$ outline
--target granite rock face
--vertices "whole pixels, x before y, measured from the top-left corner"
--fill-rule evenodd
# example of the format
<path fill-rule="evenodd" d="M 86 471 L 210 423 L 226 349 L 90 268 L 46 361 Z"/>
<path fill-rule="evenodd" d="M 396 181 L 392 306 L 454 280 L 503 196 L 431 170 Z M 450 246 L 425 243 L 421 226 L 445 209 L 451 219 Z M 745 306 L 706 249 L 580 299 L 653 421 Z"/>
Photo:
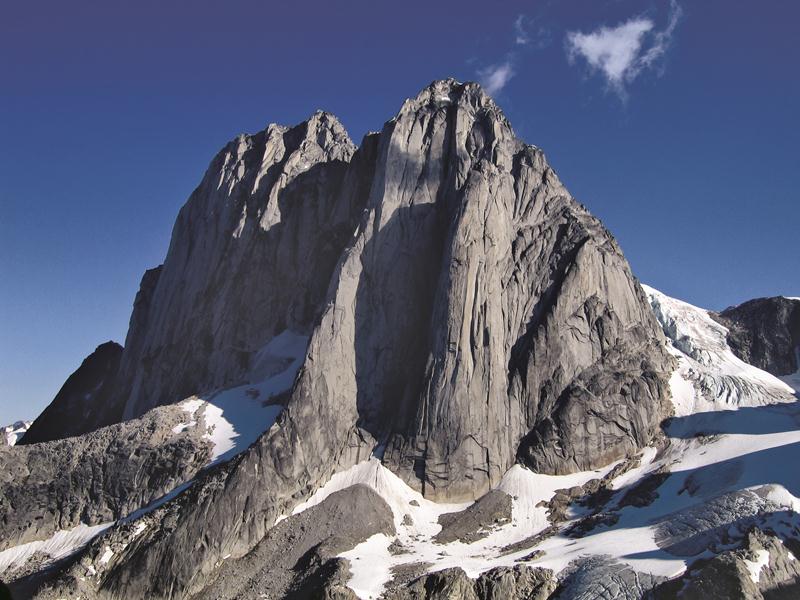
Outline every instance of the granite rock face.
<path fill-rule="evenodd" d="M 322 112 L 292 129 L 278 126 L 233 141 L 217 157 L 179 215 L 164 265 L 144 276 L 115 383 L 112 421 L 141 415 L 150 408 L 238 381 L 262 346 L 286 328 L 311 335 L 305 360 L 278 420 L 244 455 L 205 473 L 183 496 L 148 517 L 154 523 L 93 588 L 98 597 L 188 597 L 203 592 L 224 560 L 248 555 L 284 515 L 336 473 L 375 453 L 408 484 L 434 500 L 471 500 L 485 495 L 517 460 L 542 473 L 563 474 L 602 467 L 650 441 L 669 410 L 667 381 L 673 367 L 661 331 L 619 247 L 600 222 L 570 196 L 538 149 L 518 140 L 500 110 L 477 84 L 437 81 L 405 103 L 380 132 L 367 135 L 357 151 L 336 119 Z"/>
<path fill-rule="evenodd" d="M 674 599 L 699 600 L 712 597 L 751 600 L 787 600 L 798 597 L 800 593 L 800 562 L 780 539 L 756 528 L 749 533 L 741 548 L 724 552 L 710 559 L 700 560 L 689 568 L 683 576 L 663 583 L 653 590 L 651 596 L 655 600 L 670 600 Z"/>
<path fill-rule="evenodd" d="M 728 329 L 727 341 L 733 352 L 744 361 L 777 376 L 788 375 L 800 371 L 800 300 L 781 297 L 755 299 L 725 310 L 714 317 Z"/>
<path fill-rule="evenodd" d="M 164 264 L 158 271 L 146 274 L 136 303 L 115 389 L 124 404 L 122 418 L 132 418 L 157 405 L 176 402 L 192 394 L 233 383 L 247 370 L 251 357 L 275 335 L 288 328 L 298 331 L 309 330 L 318 315 L 331 273 L 361 211 L 351 195 L 337 195 L 355 148 L 342 126 L 333 116 L 320 112 L 294 128 L 273 125 L 254 135 L 243 135 L 227 145 L 213 160 L 204 178 L 179 213 Z"/>
<path fill-rule="evenodd" d="M 45 539 L 57 531 L 70 529 L 81 524 L 93 526 L 120 519 L 155 500 L 189 479 L 207 464 L 210 454 L 210 442 L 202 437 L 206 430 L 202 422 L 176 433 L 174 429 L 186 416 L 178 406 L 156 408 L 139 419 L 99 429 L 84 435 L 46 442 L 0 448 L 0 550 L 31 541 Z"/>
<path fill-rule="evenodd" d="M 384 500 L 369 487 L 357 485 L 331 495 L 319 504 L 299 514 L 287 517 L 275 526 L 251 553 L 238 560 L 227 559 L 212 585 L 195 598 L 199 599 L 216 600 L 258 597 L 273 599 L 311 597 L 327 588 L 345 587 L 335 575 L 340 571 L 347 573 L 346 561 L 339 565 L 336 556 L 378 533 L 393 535 L 395 531 L 391 510 Z"/>
<path fill-rule="evenodd" d="M 109 403 L 113 400 L 114 380 L 118 370 L 123 349 L 119 344 L 110 341 L 99 346 L 66 381 L 50 405 L 36 418 L 22 438 L 17 443 L 21 445 L 37 443 L 75 436 L 91 431 L 106 424 L 105 419 Z"/>
<path fill-rule="evenodd" d="M 417 579 L 404 588 L 390 591 L 385 596 L 387 600 L 548 600 L 558 584 L 550 570 L 526 566 L 496 568 L 483 573 L 476 579 L 469 578 L 461 568 L 452 568 L 439 571 Z"/>
<path fill-rule="evenodd" d="M 359 427 L 387 445 L 383 462 L 430 498 L 473 499 L 486 492 L 518 458 L 544 473 L 566 473 L 606 464 L 651 439 L 665 413 L 666 377 L 672 366 L 661 345 L 661 334 L 643 295 L 615 241 L 595 218 L 570 197 L 538 149 L 519 142 L 496 104 L 476 85 L 439 81 L 405 104 L 379 135 L 375 169 L 360 176 L 371 178 L 365 215 L 333 278 L 331 299 L 311 342 L 310 358 L 295 395 L 308 389 L 308 402 L 323 400 L 351 413 Z"/>

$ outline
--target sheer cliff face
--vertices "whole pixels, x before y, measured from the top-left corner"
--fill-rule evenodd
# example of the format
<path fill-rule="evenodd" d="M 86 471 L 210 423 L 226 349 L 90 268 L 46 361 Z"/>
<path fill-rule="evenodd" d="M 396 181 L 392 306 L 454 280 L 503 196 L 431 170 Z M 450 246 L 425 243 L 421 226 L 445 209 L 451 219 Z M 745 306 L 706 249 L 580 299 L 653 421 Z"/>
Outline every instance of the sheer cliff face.
<path fill-rule="evenodd" d="M 118 394 L 124 399 L 123 418 L 137 417 L 153 406 L 179 401 L 186 396 L 234 382 L 248 368 L 250 357 L 276 334 L 287 328 L 308 332 L 318 314 L 331 272 L 353 228 L 359 210 L 346 202 L 335 205 L 334 199 L 355 148 L 337 119 L 324 113 L 317 113 L 308 121 L 291 129 L 274 125 L 255 135 L 238 137 L 215 157 L 202 182 L 179 213 L 164 266 L 145 275 L 134 311 L 117 382 Z"/>
<path fill-rule="evenodd" d="M 367 135 L 357 152 L 335 119 L 323 113 L 292 129 L 272 126 L 258 135 L 239 138 L 219 154 L 178 218 L 165 265 L 146 277 L 136 303 L 116 385 L 126 417 L 238 379 L 256 351 L 285 327 L 311 333 L 306 358 L 278 421 L 241 457 L 201 478 L 182 496 L 152 516 L 163 523 L 144 532 L 102 584 L 109 597 L 190 595 L 202 589 L 222 557 L 247 554 L 276 522 L 333 474 L 375 453 L 395 472 L 430 499 L 475 499 L 490 489 L 516 460 L 544 473 L 566 473 L 603 466 L 650 440 L 664 415 L 671 361 L 665 353 L 663 336 L 618 246 L 604 227 L 568 194 L 538 148 L 521 143 L 494 102 L 476 85 L 447 81 L 434 83 L 404 105 L 379 133 Z"/>
<path fill-rule="evenodd" d="M 739 358 L 757 367 L 779 376 L 792 374 L 800 370 L 800 300 L 791 298 L 774 297 L 754 299 L 737 306 L 728 308 L 713 317 L 728 328 L 727 343 Z"/>
<path fill-rule="evenodd" d="M 496 105 L 476 86 L 440 82 L 408 102 L 378 136 L 375 171 L 362 174 L 371 180 L 366 215 L 333 280 L 331 301 L 312 340 L 308 362 L 297 390 L 308 389 L 308 401 L 355 409 L 358 425 L 386 446 L 384 461 L 426 495 L 439 498 L 472 498 L 486 492 L 518 457 L 543 472 L 563 473 L 600 466 L 651 439 L 663 414 L 664 373 L 670 370 L 653 317 L 617 245 L 601 224 L 570 198 L 539 150 L 519 142 Z"/>

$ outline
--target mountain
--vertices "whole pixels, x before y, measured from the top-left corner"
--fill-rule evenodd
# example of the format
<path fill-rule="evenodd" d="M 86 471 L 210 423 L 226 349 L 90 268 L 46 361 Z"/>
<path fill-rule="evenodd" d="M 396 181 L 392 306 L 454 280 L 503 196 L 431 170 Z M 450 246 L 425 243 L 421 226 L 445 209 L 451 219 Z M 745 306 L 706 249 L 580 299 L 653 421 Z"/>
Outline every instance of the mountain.
<path fill-rule="evenodd" d="M 2 449 L 0 574 L 18 594 L 32 597 L 147 598 L 495 598 L 668 597 L 714 576 L 754 594 L 796 584 L 788 553 L 800 535 L 793 515 L 800 492 L 788 470 L 774 467 L 794 450 L 797 329 L 797 301 L 775 299 L 713 315 L 640 285 L 610 232 L 566 191 L 540 149 L 521 142 L 494 101 L 476 83 L 433 82 L 356 148 L 335 116 L 320 111 L 295 127 L 271 125 L 261 132 L 237 137 L 216 156 L 178 216 L 164 264 L 144 273 L 124 347 L 104 344 L 73 374 L 18 447 Z M 763 581 L 730 580 L 753 556 L 770 574 Z M 698 571 L 693 557 L 710 553 L 721 561 Z"/>
<path fill-rule="evenodd" d="M 800 345 L 800 304 L 797 300 L 783 297 L 755 299 L 722 311 L 716 318 L 728 328 L 728 343 L 735 354 L 743 360 L 769 372 L 781 375 L 789 375 L 800 370 L 800 354 L 796 351 Z"/>
<path fill-rule="evenodd" d="M 0 441 L 0 444 L 5 444 L 11 446 L 15 445 L 25 434 L 31 425 L 31 422 L 25 421 L 18 421 L 10 425 L 3 427 L 3 437 Z"/>
<path fill-rule="evenodd" d="M 101 410 L 111 399 L 113 379 L 118 369 L 123 349 L 119 344 L 109 341 L 99 346 L 66 381 L 52 402 L 34 421 L 18 443 L 22 445 L 53 440 L 78 435 L 92 431 L 103 424 Z"/>

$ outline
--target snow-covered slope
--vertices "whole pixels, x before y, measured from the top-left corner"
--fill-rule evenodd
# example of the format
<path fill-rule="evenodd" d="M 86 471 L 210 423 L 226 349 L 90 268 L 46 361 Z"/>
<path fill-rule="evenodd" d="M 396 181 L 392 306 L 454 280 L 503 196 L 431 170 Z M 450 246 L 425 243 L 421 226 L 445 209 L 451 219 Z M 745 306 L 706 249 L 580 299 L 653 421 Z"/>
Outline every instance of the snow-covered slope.
<path fill-rule="evenodd" d="M 247 378 L 251 382 L 231 388 L 189 398 L 178 404 L 186 414 L 186 421 L 175 426 L 171 431 L 177 435 L 190 428 L 203 427 L 206 431 L 202 436 L 212 442 L 213 447 L 207 467 L 229 460 L 243 451 L 274 423 L 282 408 L 275 397 L 291 388 L 305 353 L 308 340 L 306 336 L 287 330 L 274 338 L 258 352 Z M 113 521 L 93 526 L 82 523 L 77 527 L 58 531 L 49 538 L 19 545 L 0 552 L 0 578 L 5 578 L 13 570 L 26 568 L 27 561 L 38 561 L 40 565 L 46 565 L 72 554 L 115 523 Z M 174 498 L 193 484 L 193 479 L 183 483 L 148 505 L 140 508 L 120 521 L 126 523 L 134 521 Z M 30 423 L 16 423 L 4 429 L 11 445 Z"/>
<path fill-rule="evenodd" d="M 640 588 L 682 575 L 693 562 L 740 547 L 754 525 L 783 539 L 800 539 L 800 472 L 790 466 L 800 462 L 800 374 L 778 378 L 737 359 L 726 343 L 727 330 L 703 310 L 645 287 L 650 304 L 667 337 L 668 348 L 677 366 L 670 380 L 674 415 L 663 424 L 664 438 L 630 457 L 594 470 L 563 476 L 542 475 L 517 464 L 507 471 L 495 489 L 510 496 L 511 517 L 481 525 L 477 535 L 444 543 L 438 539 L 443 514 L 464 512 L 473 503 L 443 504 L 426 499 L 381 463 L 379 446 L 374 456 L 332 476 L 324 486 L 290 512 L 293 516 L 317 505 L 336 492 L 360 484 L 369 486 L 387 502 L 393 517 L 396 535 L 376 534 L 338 556 L 350 562 L 346 583 L 358 597 L 372 599 L 397 590 L 402 572 L 433 573 L 460 568 L 472 579 L 493 569 L 526 565 L 552 570 L 570 597 L 632 598 L 640 596 L 620 588 L 605 588 L 599 595 L 586 588 L 593 581 L 622 583 L 627 572 Z M 307 337 L 287 331 L 268 343 L 256 356 L 246 384 L 186 399 L 180 405 L 186 417 L 173 431 L 202 427 L 214 447 L 209 464 L 225 461 L 245 449 L 275 422 L 282 408 L 275 397 L 291 387 L 306 353 Z M 49 539 L 19 546 L 0 553 L 0 572 L 24 568 L 37 555 L 47 563 L 71 553 L 112 524 L 59 532 Z M 123 520 L 136 536 L 148 526 L 145 515 L 193 485 L 191 480 Z M 762 549 L 743 562 L 747 579 L 758 585 L 770 565 L 769 556 Z M 89 567 L 101 573 L 117 559 L 105 535 Z"/>
<path fill-rule="evenodd" d="M 248 376 L 250 383 L 200 396 L 194 396 L 185 400 L 181 404 L 187 414 L 187 421 L 176 427 L 176 431 L 197 425 L 200 414 L 207 431 L 206 437 L 214 443 L 210 464 L 214 464 L 228 460 L 251 445 L 263 432 L 270 428 L 282 410 L 282 406 L 275 402 L 275 397 L 291 388 L 304 357 L 308 342 L 308 337 L 286 329 L 257 352 Z"/>
<path fill-rule="evenodd" d="M 645 448 L 631 465 L 612 464 L 601 470 L 559 477 L 536 474 L 518 464 L 508 471 L 497 488 L 512 496 L 512 521 L 492 527 L 483 539 L 442 544 L 433 539 L 441 529 L 438 520 L 442 514 L 464 510 L 468 505 L 435 504 L 410 488 L 374 458 L 335 475 L 306 502 L 295 508 L 295 514 L 326 499 L 331 493 L 359 483 L 369 485 L 385 499 L 394 514 L 397 536 L 378 534 L 340 556 L 350 560 L 351 576 L 348 584 L 360 598 L 377 598 L 390 586 L 396 569 L 420 562 L 431 572 L 459 566 L 472 578 L 494 567 L 526 564 L 551 569 L 562 577 L 592 556 L 656 578 L 671 578 L 682 574 L 693 561 L 737 546 L 752 525 L 758 524 L 780 534 L 798 536 L 800 506 L 800 472 L 786 466 L 800 463 L 800 407 L 794 395 L 800 388 L 796 377 L 777 378 L 739 360 L 726 345 L 726 330 L 703 310 L 645 287 L 649 301 L 669 340 L 669 349 L 678 363 L 670 384 L 675 415 L 665 426 L 666 439 L 657 447 Z M 560 491 L 605 477 L 606 501 L 592 509 L 574 505 L 553 532 L 547 503 Z M 581 533 L 573 527 L 583 519 Z"/>
<path fill-rule="evenodd" d="M 30 426 L 32 422 L 30 421 L 18 421 L 10 425 L 3 427 L 4 440 L 7 445 L 12 446 L 23 436 Z"/>
<path fill-rule="evenodd" d="M 70 530 L 59 531 L 48 539 L 19 545 L 0 552 L 0 573 L 6 579 L 6 571 L 12 568 L 22 566 L 30 559 L 38 554 L 44 564 L 66 557 L 87 544 L 92 539 L 110 527 L 113 523 L 105 523 L 94 526 L 87 526 L 82 524 Z"/>

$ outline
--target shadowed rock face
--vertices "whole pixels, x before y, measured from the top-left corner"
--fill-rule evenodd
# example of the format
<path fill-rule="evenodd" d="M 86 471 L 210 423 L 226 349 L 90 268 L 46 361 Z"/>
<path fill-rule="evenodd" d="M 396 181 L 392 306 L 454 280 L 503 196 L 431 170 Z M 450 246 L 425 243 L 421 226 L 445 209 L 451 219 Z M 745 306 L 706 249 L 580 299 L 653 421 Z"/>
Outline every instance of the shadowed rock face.
<path fill-rule="evenodd" d="M 447 80 L 431 84 L 355 151 L 338 123 L 323 113 L 292 129 L 277 127 L 233 141 L 217 158 L 179 216 L 165 264 L 140 293 L 121 364 L 117 392 L 125 401 L 125 417 L 237 378 L 255 351 L 285 327 L 312 331 L 306 359 L 278 422 L 241 457 L 208 473 L 177 500 L 151 517 L 162 522 L 145 532 L 98 585 L 103 597 L 185 597 L 202 591 L 225 555 L 244 556 L 284 515 L 336 472 L 368 457 L 379 445 L 385 465 L 432 499 L 470 500 L 484 495 L 518 459 L 541 472 L 566 473 L 603 466 L 650 440 L 666 412 L 667 378 L 672 368 L 659 328 L 617 244 L 601 223 L 569 196 L 539 149 L 518 141 L 501 111 L 479 86 Z"/>
<path fill-rule="evenodd" d="M 778 376 L 792 374 L 800 369 L 798 354 L 800 350 L 800 301 L 781 297 L 755 299 L 725 310 L 714 317 L 729 330 L 727 341 L 733 352 L 744 361 Z"/>
<path fill-rule="evenodd" d="M 119 344 L 110 341 L 99 346 L 66 381 L 54 399 L 36 419 L 22 438 L 17 444 L 22 445 L 48 441 L 82 434 L 107 424 L 104 419 L 109 403 L 113 401 L 114 379 L 118 370 L 123 349 Z"/>
<path fill-rule="evenodd" d="M 394 536 L 395 530 L 391 509 L 379 495 L 365 485 L 357 485 L 333 494 L 317 505 L 297 515 L 290 516 L 276 525 L 250 554 L 238 560 L 228 559 L 213 584 L 195 599 L 200 600 L 223 600 L 239 598 L 260 597 L 269 599 L 321 597 L 322 589 L 330 585 L 328 572 L 338 570 L 334 563 L 337 555 L 351 549 L 371 536 L 380 533 Z"/>
<path fill-rule="evenodd" d="M 389 591 L 386 595 L 387 600 L 481 600 L 545 600 L 550 597 L 557 585 L 551 570 L 526 566 L 495 568 L 482 574 L 476 579 L 469 578 L 461 568 L 450 568 L 427 575 L 416 580 L 406 587 Z"/>
<path fill-rule="evenodd" d="M 117 392 L 124 401 L 123 418 L 136 417 L 155 405 L 176 402 L 191 394 L 234 382 L 247 368 L 252 355 L 283 329 L 308 330 L 318 315 L 332 270 L 353 229 L 360 208 L 350 203 L 351 195 L 342 204 L 334 201 L 355 148 L 337 119 L 321 111 L 293 129 L 274 125 L 252 136 L 243 135 L 230 143 L 212 161 L 203 180 L 178 215 L 167 256 L 155 282 L 144 280 L 122 358 Z"/>
<path fill-rule="evenodd" d="M 209 462 L 210 442 L 202 437 L 206 430 L 200 416 L 201 425 L 184 429 L 177 433 L 174 428 L 184 420 L 186 414 L 178 405 L 156 408 L 139 419 L 102 428 L 84 435 L 33 444 L 0 448 L 0 551 L 12 546 L 47 538 L 57 531 L 70 529 L 80 524 L 97 525 L 120 519 L 155 500 L 191 478 Z"/>

